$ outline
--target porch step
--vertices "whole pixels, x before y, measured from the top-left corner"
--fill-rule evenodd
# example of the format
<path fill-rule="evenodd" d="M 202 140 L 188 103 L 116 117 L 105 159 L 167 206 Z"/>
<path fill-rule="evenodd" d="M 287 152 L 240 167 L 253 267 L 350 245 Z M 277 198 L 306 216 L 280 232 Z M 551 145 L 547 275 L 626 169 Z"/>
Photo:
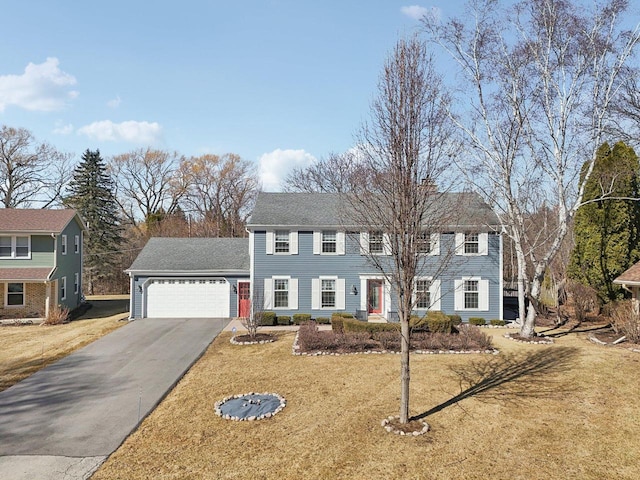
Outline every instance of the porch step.
<path fill-rule="evenodd" d="M 373 323 L 387 323 L 387 320 L 381 315 L 375 315 L 369 314 L 367 318 L 368 322 Z"/>

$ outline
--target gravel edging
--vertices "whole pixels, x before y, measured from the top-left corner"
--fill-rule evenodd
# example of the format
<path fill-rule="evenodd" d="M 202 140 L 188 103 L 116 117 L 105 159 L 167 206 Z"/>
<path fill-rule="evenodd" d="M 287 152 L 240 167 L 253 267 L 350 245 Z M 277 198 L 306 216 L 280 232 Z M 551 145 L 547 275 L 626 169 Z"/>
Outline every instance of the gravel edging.
<path fill-rule="evenodd" d="M 392 423 L 395 419 L 399 420 L 400 416 L 389 416 L 381 422 L 381 426 L 388 432 L 403 436 L 419 436 L 425 434 L 429 431 L 429 426 L 426 421 L 420 420 L 420 422 L 424 427 L 420 430 L 410 432 L 406 432 L 395 428 Z"/>
<path fill-rule="evenodd" d="M 250 345 L 263 344 L 272 343 L 276 341 L 276 338 L 268 339 L 270 340 L 250 341 L 245 341 L 243 342 L 237 341 L 235 336 L 231 336 L 230 343 L 234 345 Z"/>
<path fill-rule="evenodd" d="M 235 395 L 227 397 L 215 403 L 214 408 L 215 413 L 223 419 L 235 421 L 255 421 L 270 418 L 280 412 L 286 406 L 286 402 L 285 398 L 276 393 L 268 392 L 262 393 L 250 392 L 248 393 Z M 279 401 L 279 406 L 272 412 L 268 412 L 262 415 L 245 417 L 233 416 L 227 414 L 223 414 L 221 410 L 221 406 L 228 401 L 235 399 L 253 396 L 255 395 L 275 396 Z"/>
<path fill-rule="evenodd" d="M 529 340 L 525 340 L 518 338 L 512 337 L 510 333 L 505 333 L 504 337 L 510 340 L 518 343 L 527 344 L 552 344 L 555 342 L 552 338 L 541 336 L 536 336 Z"/>

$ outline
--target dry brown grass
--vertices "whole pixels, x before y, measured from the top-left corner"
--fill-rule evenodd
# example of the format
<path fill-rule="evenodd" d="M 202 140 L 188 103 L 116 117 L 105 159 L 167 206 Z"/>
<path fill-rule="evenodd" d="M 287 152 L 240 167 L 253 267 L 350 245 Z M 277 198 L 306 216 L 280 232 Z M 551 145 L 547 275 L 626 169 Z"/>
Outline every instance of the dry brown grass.
<path fill-rule="evenodd" d="M 127 314 L 123 313 L 123 300 L 103 300 L 97 297 L 92 297 L 94 306 L 79 319 L 66 324 L 42 326 L 38 325 L 8 326 L 0 326 L 0 391 L 4 390 L 42 368 L 97 339 L 124 324 L 120 319 L 126 318 Z"/>
<path fill-rule="evenodd" d="M 222 334 L 170 394 L 95 474 L 94 479 L 362 479 L 636 479 L 640 471 L 640 400 L 637 389 L 640 355 L 623 349 L 611 349 L 594 345 L 578 334 L 559 337 L 554 345 L 523 345 L 502 338 L 503 330 L 491 330 L 501 355 L 412 355 L 412 415 L 423 416 L 433 429 L 424 436 L 409 438 L 386 433 L 379 423 L 384 417 L 398 413 L 399 357 L 395 355 L 368 355 L 301 357 L 291 356 L 292 333 L 286 333 L 276 343 L 251 346 L 232 346 L 228 334 Z M 250 392 L 276 392 L 287 398 L 287 407 L 274 418 L 257 422 L 232 422 L 215 416 L 213 403 L 229 395 Z"/>

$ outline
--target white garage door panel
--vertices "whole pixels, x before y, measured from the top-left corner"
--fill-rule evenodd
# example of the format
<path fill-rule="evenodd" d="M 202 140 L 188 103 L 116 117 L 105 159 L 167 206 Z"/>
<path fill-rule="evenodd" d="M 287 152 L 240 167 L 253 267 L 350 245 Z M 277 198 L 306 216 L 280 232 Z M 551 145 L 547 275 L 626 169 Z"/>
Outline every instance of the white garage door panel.
<path fill-rule="evenodd" d="M 152 318 L 196 318 L 229 317 L 229 284 L 224 280 L 215 279 L 207 280 L 166 280 L 153 280 L 147 287 L 147 309 L 146 316 Z"/>

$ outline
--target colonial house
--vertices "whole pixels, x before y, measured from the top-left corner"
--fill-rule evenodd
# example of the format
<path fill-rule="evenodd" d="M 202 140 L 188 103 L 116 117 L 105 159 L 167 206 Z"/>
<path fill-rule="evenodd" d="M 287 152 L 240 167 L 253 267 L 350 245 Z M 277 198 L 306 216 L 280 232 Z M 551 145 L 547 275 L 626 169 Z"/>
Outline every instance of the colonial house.
<path fill-rule="evenodd" d="M 131 318 L 159 316 L 242 316 L 248 314 L 247 306 L 251 298 L 278 315 L 310 314 L 315 318 L 339 311 L 350 312 L 362 320 L 397 321 L 397 309 L 391 283 L 369 260 L 369 253 L 382 256 L 389 255 L 387 233 L 377 230 L 366 231 L 353 227 L 345 227 L 341 217 L 346 208 L 343 196 L 329 193 L 260 193 L 247 226 L 249 239 L 152 239 L 128 271 L 131 278 Z M 438 231 L 423 232 L 421 251 L 425 258 L 425 266 L 415 284 L 416 314 L 423 315 L 430 309 L 460 315 L 465 322 L 471 317 L 502 318 L 502 239 L 496 215 L 475 193 L 449 193 L 444 195 L 448 204 L 458 206 L 460 210 L 452 224 L 441 225 Z"/>
<path fill-rule="evenodd" d="M 46 317 L 52 307 L 58 305 L 72 309 L 78 306 L 82 300 L 82 274 L 83 256 L 82 243 L 85 226 L 75 210 L 67 209 L 52 210 L 44 209 L 0 209 L 0 294 L 2 298 L 0 305 L 0 316 L 6 318 L 33 317 Z"/>

